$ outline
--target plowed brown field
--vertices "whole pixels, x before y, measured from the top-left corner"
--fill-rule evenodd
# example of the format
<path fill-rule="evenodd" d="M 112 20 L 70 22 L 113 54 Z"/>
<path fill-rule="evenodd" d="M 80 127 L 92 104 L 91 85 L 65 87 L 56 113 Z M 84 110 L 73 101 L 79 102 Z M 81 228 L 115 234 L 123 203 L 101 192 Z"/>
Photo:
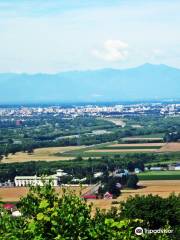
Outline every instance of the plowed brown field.
<path fill-rule="evenodd" d="M 161 148 L 157 151 L 159 152 L 180 152 L 180 143 L 168 143 L 166 144 Z"/>
<path fill-rule="evenodd" d="M 0 201 L 7 202 L 15 202 L 20 200 L 20 198 L 26 196 L 28 192 L 29 188 L 27 187 L 12 187 L 10 188 L 0 188 Z M 69 187 L 65 187 L 63 188 L 74 192 L 79 195 L 81 191 L 83 194 L 90 190 L 90 187 L 82 187 L 82 189 L 78 186 L 71 186 Z M 63 192 L 63 191 L 61 187 L 56 187 L 55 189 L 61 196 Z"/>

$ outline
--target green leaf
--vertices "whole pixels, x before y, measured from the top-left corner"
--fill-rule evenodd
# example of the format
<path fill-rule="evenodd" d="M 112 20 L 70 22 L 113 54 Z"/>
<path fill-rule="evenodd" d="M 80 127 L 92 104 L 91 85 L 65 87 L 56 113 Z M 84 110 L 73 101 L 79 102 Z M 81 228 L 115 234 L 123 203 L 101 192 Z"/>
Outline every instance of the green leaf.
<path fill-rule="evenodd" d="M 42 200 L 39 207 L 40 209 L 45 208 L 47 208 L 49 205 L 48 201 L 44 199 L 45 200 Z"/>
<path fill-rule="evenodd" d="M 37 216 L 37 220 L 42 220 L 44 218 L 44 214 L 42 213 L 38 213 Z"/>

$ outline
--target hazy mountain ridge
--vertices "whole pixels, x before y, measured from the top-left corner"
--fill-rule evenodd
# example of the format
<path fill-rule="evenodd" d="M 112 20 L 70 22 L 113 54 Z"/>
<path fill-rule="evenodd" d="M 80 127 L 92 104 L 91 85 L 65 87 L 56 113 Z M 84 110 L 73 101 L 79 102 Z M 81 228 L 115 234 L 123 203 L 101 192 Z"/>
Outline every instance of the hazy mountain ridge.
<path fill-rule="evenodd" d="M 106 69 L 82 71 L 72 71 L 53 74 L 45 74 L 41 73 L 35 74 L 22 74 L 4 73 L 0 74 L 0 103 L 17 102 L 40 102 L 55 101 L 64 102 L 72 101 L 76 102 L 83 101 L 107 101 L 130 100 L 146 99 L 179 98 L 180 86 L 180 69 L 173 68 L 165 65 L 159 65 L 145 64 L 136 68 L 122 69 Z"/>

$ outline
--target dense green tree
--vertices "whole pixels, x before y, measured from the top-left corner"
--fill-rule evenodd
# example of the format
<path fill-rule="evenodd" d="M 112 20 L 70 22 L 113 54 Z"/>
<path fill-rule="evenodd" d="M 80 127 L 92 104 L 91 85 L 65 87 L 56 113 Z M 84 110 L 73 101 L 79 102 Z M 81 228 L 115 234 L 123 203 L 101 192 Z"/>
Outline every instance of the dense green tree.
<path fill-rule="evenodd" d="M 136 174 L 132 174 L 128 176 L 127 183 L 127 187 L 130 188 L 136 189 L 137 188 L 137 184 L 139 180 L 138 179 L 137 175 Z"/>
<path fill-rule="evenodd" d="M 127 166 L 127 167 L 130 172 L 134 172 L 135 168 L 135 166 L 134 162 L 129 162 Z"/>
<path fill-rule="evenodd" d="M 146 228 L 153 229 L 165 228 L 165 227 L 168 223 L 170 227 L 173 231 L 173 234 L 170 235 L 171 239 L 179 239 L 180 235 L 180 195 L 179 196 L 171 195 L 167 198 L 163 198 L 157 195 L 155 196 L 151 195 L 145 196 L 141 196 L 137 195 L 134 197 L 130 197 L 127 201 L 122 203 L 120 206 L 120 214 L 122 218 L 127 218 L 134 219 L 139 218 L 143 220 L 143 222 L 141 226 Z"/>

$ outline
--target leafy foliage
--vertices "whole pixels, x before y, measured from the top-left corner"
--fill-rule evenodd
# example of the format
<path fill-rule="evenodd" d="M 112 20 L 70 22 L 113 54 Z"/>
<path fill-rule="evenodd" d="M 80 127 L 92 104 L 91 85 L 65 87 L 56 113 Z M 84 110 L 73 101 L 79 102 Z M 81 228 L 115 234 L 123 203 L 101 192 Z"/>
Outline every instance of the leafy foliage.
<path fill-rule="evenodd" d="M 142 223 L 142 220 L 127 218 L 122 218 L 117 210 L 112 208 L 109 212 L 106 213 L 97 209 L 92 217 L 92 205 L 87 204 L 84 200 L 77 196 L 73 192 L 69 192 L 64 191 L 63 196 L 60 198 L 53 188 L 49 184 L 42 187 L 37 186 L 31 187 L 27 196 L 20 201 L 18 207 L 23 216 L 19 217 L 14 217 L 6 211 L 1 209 L 0 222 L 0 240 L 46 240 L 96 240 L 100 239 L 109 240 L 125 240 L 142 239 L 134 234 L 134 229 Z M 164 238 L 158 236 L 154 239 L 168 239 L 168 237 Z M 144 235 L 144 239 L 150 239 L 149 237 Z"/>
<path fill-rule="evenodd" d="M 128 176 L 127 185 L 128 188 L 135 188 L 133 189 L 137 188 L 137 184 L 139 180 L 138 179 L 137 175 L 136 174 L 132 174 Z"/>
<path fill-rule="evenodd" d="M 134 197 L 130 197 L 126 202 L 122 203 L 120 207 L 121 217 L 126 218 L 134 219 L 139 218 L 143 220 L 143 222 L 142 226 L 143 226 L 150 229 L 154 229 L 165 228 L 165 227 L 168 223 L 174 231 L 175 236 L 179 236 L 180 232 L 179 228 L 180 224 L 180 195 L 178 196 L 177 196 L 173 194 L 167 198 L 163 198 L 157 195 L 155 196 L 151 195 L 145 196 L 141 196 L 137 195 Z"/>

